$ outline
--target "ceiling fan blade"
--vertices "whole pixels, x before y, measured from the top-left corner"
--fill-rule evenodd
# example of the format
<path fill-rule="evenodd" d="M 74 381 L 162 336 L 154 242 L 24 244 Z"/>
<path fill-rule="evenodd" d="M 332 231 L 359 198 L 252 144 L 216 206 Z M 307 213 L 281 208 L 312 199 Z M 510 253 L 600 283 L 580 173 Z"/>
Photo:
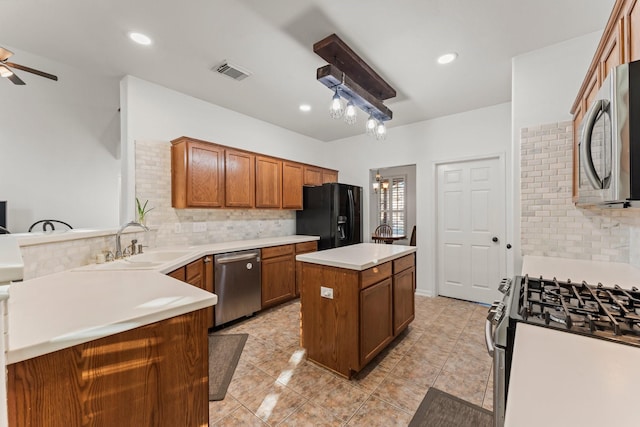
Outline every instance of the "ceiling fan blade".
<path fill-rule="evenodd" d="M 0 61 L 4 61 L 13 55 L 13 52 L 10 51 L 4 48 L 0 47 Z"/>
<path fill-rule="evenodd" d="M 58 80 L 58 77 L 54 75 L 41 71 L 28 67 L 22 65 L 9 62 L 4 62 L 4 64 L 12 68 L 18 69 L 27 72 L 31 73 L 56 81 Z"/>
<path fill-rule="evenodd" d="M 18 77 L 6 66 L 1 63 L 0 64 L 0 76 L 5 77 L 9 79 L 15 84 L 20 85 L 24 85 L 25 83 Z"/>
<path fill-rule="evenodd" d="M 21 79 L 20 79 L 15 73 L 11 75 L 7 77 L 7 78 L 15 84 L 18 85 L 25 85 L 25 82 Z"/>

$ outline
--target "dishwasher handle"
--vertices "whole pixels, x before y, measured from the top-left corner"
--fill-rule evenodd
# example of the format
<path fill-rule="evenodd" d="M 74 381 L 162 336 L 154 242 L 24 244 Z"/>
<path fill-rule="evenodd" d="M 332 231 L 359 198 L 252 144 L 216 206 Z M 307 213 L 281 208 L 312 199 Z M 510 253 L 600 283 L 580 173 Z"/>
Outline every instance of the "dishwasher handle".
<path fill-rule="evenodd" d="M 248 253 L 250 254 L 233 255 L 222 257 L 216 259 L 216 263 L 221 264 L 242 261 L 256 258 L 255 259 L 259 262 L 259 254 L 255 253 Z"/>

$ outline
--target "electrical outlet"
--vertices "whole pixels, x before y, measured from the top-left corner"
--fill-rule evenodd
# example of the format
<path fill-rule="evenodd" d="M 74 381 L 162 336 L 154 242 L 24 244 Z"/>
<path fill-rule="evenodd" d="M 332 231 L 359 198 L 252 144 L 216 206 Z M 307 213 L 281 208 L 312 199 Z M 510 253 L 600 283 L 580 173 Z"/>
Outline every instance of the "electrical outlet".
<path fill-rule="evenodd" d="M 205 222 L 194 222 L 193 225 L 193 232 L 205 232 L 207 229 L 207 223 Z"/>
<path fill-rule="evenodd" d="M 333 299 L 333 288 L 330 288 L 321 286 L 320 290 L 321 292 L 321 297 L 329 299 Z"/>
<path fill-rule="evenodd" d="M 174 233 L 181 233 L 182 231 L 182 224 L 180 223 L 175 223 L 174 226 Z"/>

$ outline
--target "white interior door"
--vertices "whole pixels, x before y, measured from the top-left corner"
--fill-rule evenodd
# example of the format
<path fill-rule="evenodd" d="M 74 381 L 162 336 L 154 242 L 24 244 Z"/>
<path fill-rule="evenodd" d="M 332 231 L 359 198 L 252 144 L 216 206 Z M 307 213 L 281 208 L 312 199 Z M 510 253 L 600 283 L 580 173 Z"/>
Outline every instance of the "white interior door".
<path fill-rule="evenodd" d="M 437 222 L 438 294 L 473 301 L 489 303 L 500 297 L 497 288 L 501 278 L 506 274 L 505 209 L 504 172 L 499 158 L 492 158 L 455 163 L 441 164 L 437 166 L 438 208 Z"/>

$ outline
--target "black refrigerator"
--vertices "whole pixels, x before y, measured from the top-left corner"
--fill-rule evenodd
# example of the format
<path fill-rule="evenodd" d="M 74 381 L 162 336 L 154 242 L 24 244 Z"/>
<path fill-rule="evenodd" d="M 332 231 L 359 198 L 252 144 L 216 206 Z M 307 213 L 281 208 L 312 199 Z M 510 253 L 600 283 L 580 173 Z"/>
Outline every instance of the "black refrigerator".
<path fill-rule="evenodd" d="M 350 245 L 362 242 L 362 187 L 338 183 L 326 183 L 321 186 L 309 187 L 303 187 L 303 210 L 297 211 L 296 222 L 296 233 L 300 235 L 319 235 L 318 250 L 321 250 Z"/>

